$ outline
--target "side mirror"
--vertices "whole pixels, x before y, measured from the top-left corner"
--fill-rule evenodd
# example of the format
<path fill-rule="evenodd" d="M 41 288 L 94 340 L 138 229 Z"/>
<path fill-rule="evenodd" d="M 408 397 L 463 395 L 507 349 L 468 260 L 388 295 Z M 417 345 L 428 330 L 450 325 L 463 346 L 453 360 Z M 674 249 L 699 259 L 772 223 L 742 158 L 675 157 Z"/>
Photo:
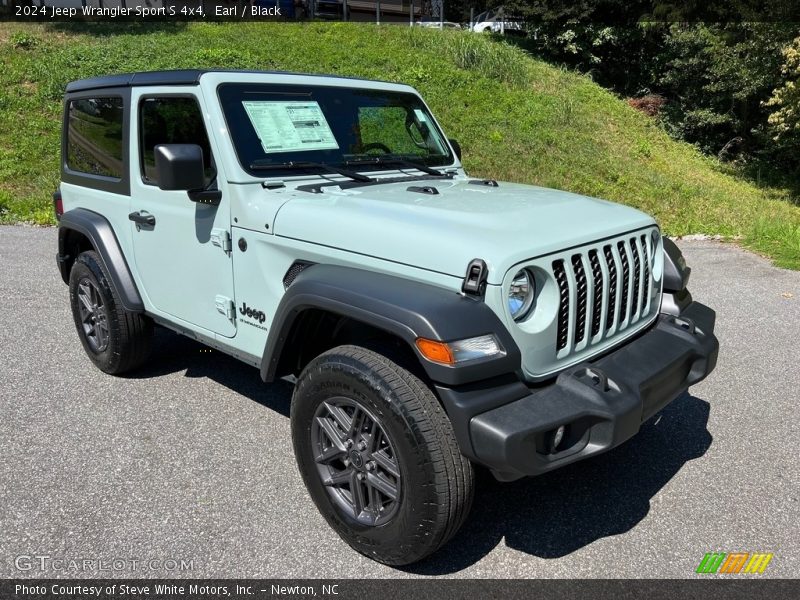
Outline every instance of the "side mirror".
<path fill-rule="evenodd" d="M 191 144 L 160 144 L 155 146 L 155 163 L 158 174 L 158 187 L 163 190 L 173 190 L 194 191 L 203 189 L 205 185 L 205 178 L 203 152 L 199 145 Z"/>
<path fill-rule="evenodd" d="M 448 140 L 454 151 L 456 155 L 459 160 L 460 161 L 462 157 L 462 150 L 460 145 L 458 141 L 454 139 L 450 139 Z"/>

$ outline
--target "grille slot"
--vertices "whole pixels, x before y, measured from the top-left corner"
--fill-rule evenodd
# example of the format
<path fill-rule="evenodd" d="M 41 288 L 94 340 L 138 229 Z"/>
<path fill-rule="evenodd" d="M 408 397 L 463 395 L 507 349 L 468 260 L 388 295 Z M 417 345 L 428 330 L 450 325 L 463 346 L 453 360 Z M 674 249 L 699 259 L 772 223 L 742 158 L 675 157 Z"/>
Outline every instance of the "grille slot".
<path fill-rule="evenodd" d="M 640 286 L 640 276 L 641 262 L 637 245 L 636 238 L 631 238 L 630 243 L 630 248 L 633 256 L 634 278 L 633 288 L 632 291 L 633 299 L 631 311 L 631 317 L 632 319 L 640 314 L 642 308 L 639 294 Z"/>
<path fill-rule="evenodd" d="M 648 303 L 650 292 L 650 275 L 649 264 L 651 259 L 651 255 L 648 251 L 647 242 L 647 237 L 643 234 L 640 238 L 643 251 L 645 255 L 643 262 L 644 268 L 643 294 L 642 303 L 642 310 L 643 314 Z"/>
<path fill-rule="evenodd" d="M 628 298 L 629 300 L 630 272 L 629 263 L 624 241 L 620 241 L 617 245 L 620 257 L 622 267 L 621 296 L 619 323 L 625 321 L 628 315 Z"/>
<path fill-rule="evenodd" d="M 606 322 L 606 331 L 611 330 L 614 324 L 616 311 L 616 306 L 618 281 L 616 263 L 612 253 L 611 245 L 606 245 L 603 250 L 609 274 L 609 287 L 608 312 Z"/>
<path fill-rule="evenodd" d="M 569 297 L 569 287 L 565 268 L 563 260 L 558 260 L 553 262 L 552 266 L 559 292 L 559 306 L 557 320 L 557 350 L 561 350 L 566 347 L 568 339 L 568 327 L 570 300 Z"/>
<path fill-rule="evenodd" d="M 574 341 L 576 345 L 583 340 L 585 332 L 587 308 L 588 285 L 581 255 L 576 253 L 571 260 L 576 285 L 577 307 L 575 332 Z"/>
<path fill-rule="evenodd" d="M 603 298 L 603 275 L 598 256 L 598 252 L 592 249 L 589 253 L 590 264 L 592 269 L 594 292 L 594 299 L 592 311 L 592 329 L 591 334 L 593 338 L 600 333 Z"/>

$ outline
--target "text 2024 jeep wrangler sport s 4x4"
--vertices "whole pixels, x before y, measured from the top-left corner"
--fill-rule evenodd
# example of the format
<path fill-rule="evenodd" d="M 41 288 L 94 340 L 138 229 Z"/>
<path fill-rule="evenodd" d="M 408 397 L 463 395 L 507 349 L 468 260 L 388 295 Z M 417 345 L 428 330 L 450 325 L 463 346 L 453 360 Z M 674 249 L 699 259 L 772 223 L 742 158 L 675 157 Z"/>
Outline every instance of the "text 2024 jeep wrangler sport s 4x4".
<path fill-rule="evenodd" d="M 331 526 L 357 551 L 386 564 L 407 564 L 427 556 L 453 536 L 468 515 L 473 492 L 473 464 L 487 466 L 501 481 L 536 475 L 609 450 L 636 434 L 642 423 L 714 368 L 718 350 L 712 309 L 693 301 L 686 287 L 690 273 L 677 247 L 662 235 L 652 218 L 632 208 L 551 189 L 469 178 L 461 167 L 459 144 L 447 138 L 416 90 L 400 84 L 298 74 L 192 70 L 115 75 L 69 83 L 65 95 L 60 188 L 53 197 L 59 225 L 57 258 L 84 351 L 99 369 L 115 375 L 138 367 L 148 356 L 154 324 L 169 328 L 259 368 L 263 381 L 296 376 L 290 410 L 295 457 L 310 495 Z"/>

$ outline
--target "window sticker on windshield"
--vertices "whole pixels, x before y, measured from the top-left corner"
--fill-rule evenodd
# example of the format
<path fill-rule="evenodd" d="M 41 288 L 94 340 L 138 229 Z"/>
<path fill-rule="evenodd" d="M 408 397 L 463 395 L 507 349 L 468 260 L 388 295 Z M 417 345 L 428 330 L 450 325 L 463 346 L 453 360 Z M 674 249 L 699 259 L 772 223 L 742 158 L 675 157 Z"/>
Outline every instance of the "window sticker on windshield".
<path fill-rule="evenodd" d="M 427 122 L 427 118 L 424 112 L 420 109 L 414 109 L 414 112 L 419 122 L 423 123 Z"/>
<path fill-rule="evenodd" d="M 257 134 L 265 153 L 335 149 L 340 148 L 317 102 L 313 101 L 243 101 L 242 103 Z"/>

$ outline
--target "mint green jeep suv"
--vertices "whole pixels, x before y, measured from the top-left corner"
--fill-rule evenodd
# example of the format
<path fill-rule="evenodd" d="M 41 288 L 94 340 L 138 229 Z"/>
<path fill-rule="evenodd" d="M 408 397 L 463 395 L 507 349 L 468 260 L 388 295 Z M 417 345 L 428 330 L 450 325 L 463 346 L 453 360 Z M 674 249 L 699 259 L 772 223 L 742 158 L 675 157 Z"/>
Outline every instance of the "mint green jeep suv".
<path fill-rule="evenodd" d="M 676 245 L 661 236 L 654 219 L 634 209 L 570 193 L 467 176 L 461 164 L 459 144 L 447 138 L 419 94 L 408 85 L 299 74 L 192 70 L 115 75 L 70 83 L 65 94 L 60 188 L 53 197 L 59 225 L 57 262 L 69 293 L 77 332 L 88 356 L 103 372 L 120 375 L 147 360 L 154 326 L 166 327 L 259 368 L 264 382 L 287 377 L 295 383 L 291 406 L 291 428 L 297 463 L 310 495 L 331 526 L 357 551 L 386 564 L 405 565 L 429 555 L 454 535 L 470 512 L 475 464 L 489 468 L 500 481 L 536 475 L 609 450 L 636 434 L 642 423 L 714 369 L 718 350 L 712 309 L 693 301 L 686 287 L 690 273 Z"/>

